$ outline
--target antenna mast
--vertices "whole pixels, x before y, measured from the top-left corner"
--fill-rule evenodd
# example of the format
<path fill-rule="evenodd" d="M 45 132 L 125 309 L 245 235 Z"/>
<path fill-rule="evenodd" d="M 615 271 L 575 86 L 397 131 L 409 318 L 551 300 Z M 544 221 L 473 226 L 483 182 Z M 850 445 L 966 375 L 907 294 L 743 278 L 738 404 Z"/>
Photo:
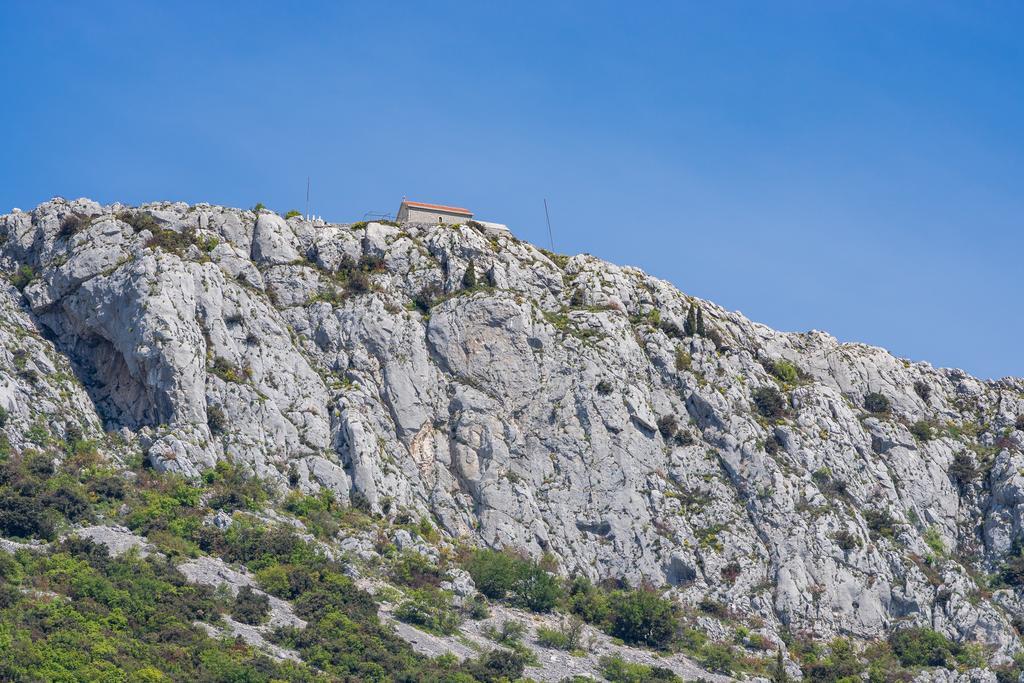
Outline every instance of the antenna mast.
<path fill-rule="evenodd" d="M 554 248 L 553 237 L 550 220 L 547 201 L 545 197 L 543 201 L 544 205 L 545 214 L 549 236 L 549 240 L 551 251 L 554 252 Z"/>
<path fill-rule="evenodd" d="M 310 199 L 310 178 L 311 177 L 307 176 L 307 181 L 306 204 L 306 219 L 309 220 L 310 218 L 309 213 L 310 209 L 309 205 Z"/>

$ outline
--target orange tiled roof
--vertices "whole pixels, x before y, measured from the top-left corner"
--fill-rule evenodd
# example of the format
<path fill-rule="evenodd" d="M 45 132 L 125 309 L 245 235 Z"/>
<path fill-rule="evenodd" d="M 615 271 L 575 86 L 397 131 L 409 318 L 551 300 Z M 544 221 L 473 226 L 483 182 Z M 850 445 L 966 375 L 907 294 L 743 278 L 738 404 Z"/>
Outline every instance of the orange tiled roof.
<path fill-rule="evenodd" d="M 402 204 L 412 207 L 443 211 L 452 213 L 456 213 L 468 215 L 472 216 L 472 212 L 467 209 L 459 207 L 432 204 L 408 200 L 404 200 Z"/>

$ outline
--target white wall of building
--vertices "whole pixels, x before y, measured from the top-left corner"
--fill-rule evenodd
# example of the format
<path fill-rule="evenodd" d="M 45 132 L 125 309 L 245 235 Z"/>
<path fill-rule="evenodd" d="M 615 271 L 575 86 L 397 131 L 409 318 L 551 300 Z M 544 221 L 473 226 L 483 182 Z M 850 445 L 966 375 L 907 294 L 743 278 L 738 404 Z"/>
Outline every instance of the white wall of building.
<path fill-rule="evenodd" d="M 432 224 L 442 223 L 451 225 L 464 223 L 471 219 L 471 215 L 443 211 L 412 206 L 408 206 L 399 211 L 398 221 L 402 222 Z"/>

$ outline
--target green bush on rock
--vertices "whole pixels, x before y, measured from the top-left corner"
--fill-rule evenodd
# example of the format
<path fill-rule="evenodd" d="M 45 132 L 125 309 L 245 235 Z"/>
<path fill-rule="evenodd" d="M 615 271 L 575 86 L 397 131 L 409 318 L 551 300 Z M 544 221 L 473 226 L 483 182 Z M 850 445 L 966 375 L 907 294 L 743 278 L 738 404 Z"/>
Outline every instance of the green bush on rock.
<path fill-rule="evenodd" d="M 473 552 L 465 566 L 471 575 L 478 589 L 486 596 L 493 599 L 506 600 L 512 604 L 523 607 L 535 612 L 547 612 L 553 609 L 563 594 L 559 579 L 545 571 L 533 561 L 507 552 L 490 550 L 478 550 Z"/>
<path fill-rule="evenodd" d="M 269 598 L 264 594 L 255 592 L 250 586 L 243 586 L 237 593 L 231 610 L 233 618 L 242 623 L 253 625 L 258 625 L 264 622 L 269 613 Z"/>
<path fill-rule="evenodd" d="M 955 646 L 943 635 L 933 630 L 926 628 L 908 628 L 898 630 L 890 634 L 888 641 L 899 661 L 905 666 L 943 666 L 950 662 L 955 652 Z"/>
<path fill-rule="evenodd" d="M 678 627 L 678 618 L 674 604 L 670 601 L 662 598 L 655 592 L 641 589 L 632 591 L 614 591 L 608 600 L 609 610 L 610 634 L 628 643 L 646 645 L 652 647 L 664 647 L 672 640 Z"/>
<path fill-rule="evenodd" d="M 869 392 L 864 399 L 864 408 L 869 412 L 875 414 L 888 414 L 891 409 L 891 405 L 889 399 L 882 394 L 877 392 Z"/>
<path fill-rule="evenodd" d="M 785 398 L 780 391 L 773 386 L 756 388 L 751 393 L 752 399 L 757 410 L 762 416 L 770 420 L 776 420 L 785 417 L 787 411 L 787 407 Z"/>

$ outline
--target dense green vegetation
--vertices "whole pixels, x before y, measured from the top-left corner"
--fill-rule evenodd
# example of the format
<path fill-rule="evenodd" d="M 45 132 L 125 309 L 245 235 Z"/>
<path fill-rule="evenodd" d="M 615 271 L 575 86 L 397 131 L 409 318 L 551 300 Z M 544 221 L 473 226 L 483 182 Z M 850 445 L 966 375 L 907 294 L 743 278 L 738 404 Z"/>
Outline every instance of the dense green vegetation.
<path fill-rule="evenodd" d="M 95 445 L 72 434 L 67 442 L 56 440 L 42 425 L 39 436 L 40 449 L 0 455 L 0 533 L 3 537 L 52 541 L 44 550 L 0 554 L 0 681 L 302 681 L 325 680 L 380 681 L 496 681 L 521 674 L 525 663 L 521 655 L 500 650 L 460 664 L 452 658 L 431 659 L 419 655 L 378 618 L 376 598 L 357 588 L 341 563 L 331 560 L 289 527 L 268 525 L 243 514 L 226 530 L 202 523 L 209 510 L 242 511 L 262 509 L 271 495 L 266 485 L 223 462 L 195 482 L 157 474 L 141 466 L 126 475 L 101 461 Z M 206 553 L 250 568 L 265 592 L 292 601 L 297 614 L 309 623 L 304 629 L 280 628 L 270 634 L 271 641 L 299 652 L 304 662 L 278 662 L 237 640 L 212 638 L 195 621 L 218 627 L 227 615 L 244 623 L 264 623 L 268 611 L 267 596 L 244 587 L 235 595 L 188 583 L 174 565 L 181 559 Z M 115 559 L 88 539 L 55 540 L 69 524 L 114 519 L 146 537 L 163 553 L 141 558 L 136 550 Z M 293 494 L 283 504 L 318 533 L 365 521 L 355 511 L 334 504 L 330 496 L 310 497 Z M 417 562 L 398 563 L 395 572 L 440 594 Z"/>
<path fill-rule="evenodd" d="M 488 607 L 482 598 L 458 607 L 441 587 L 457 564 L 468 570 L 485 597 L 541 613 L 556 610 L 565 615 L 560 627 L 538 629 L 536 642 L 569 651 L 584 649 L 583 624 L 591 624 L 624 644 L 690 655 L 711 671 L 775 676 L 775 645 L 736 620 L 727 606 L 707 597 L 694 612 L 650 589 L 594 584 L 582 577 L 562 580 L 550 565 L 508 552 L 476 549 L 442 555 L 436 563 L 413 551 L 398 552 L 384 530 L 399 525 L 427 540 L 438 539 L 432 523 L 402 515 L 395 524 L 339 504 L 327 490 L 313 497 L 294 491 L 283 495 L 226 461 L 193 480 L 153 472 L 140 463 L 124 472 L 101 459 L 97 446 L 73 428 L 60 440 L 41 421 L 29 430 L 36 447 L 19 452 L 0 448 L 0 536 L 15 539 L 49 541 L 42 549 L 0 555 L 0 680 L 107 681 L 451 681 L 514 681 L 533 660 L 516 621 L 487 630 L 496 648 L 468 662 L 420 656 L 378 616 L 379 598 L 360 589 L 348 575 L 345 562 L 327 557 L 318 542 L 286 525 L 270 523 L 258 514 L 270 504 L 302 521 L 315 539 L 331 539 L 340 529 L 379 530 L 380 573 L 393 587 L 394 617 L 436 634 L 453 634 L 464 619 L 487 617 Z M 933 630 L 907 628 L 861 652 L 842 638 L 827 645 L 792 639 L 787 648 L 811 681 L 847 681 L 866 675 L 870 681 L 909 680 L 919 667 L 940 666 L 964 669 L 984 663 L 985 655 L 978 645 L 952 643 Z M 299 653 L 301 662 L 275 660 L 238 640 L 210 636 L 198 622 L 222 629 L 229 619 L 252 625 L 266 624 L 269 599 L 261 592 L 242 587 L 237 593 L 189 584 L 175 566 L 184 559 L 207 554 L 250 569 L 261 591 L 290 602 L 307 625 L 266 630 L 267 640 Z M 93 522 L 122 524 L 148 539 L 160 552 L 142 558 L 135 550 L 115 559 L 89 540 L 60 538 L 68 526 Z M 602 662 L 604 675 L 612 681 L 675 680 L 669 670 L 629 663 L 613 657 Z M 1015 547 L 996 578 L 1009 586 L 1024 585 L 1024 551 Z M 714 617 L 737 633 L 734 642 L 713 642 L 696 626 L 698 614 Z M 872 538 L 895 538 L 895 522 L 886 513 L 866 512 Z M 969 481 L 974 475 L 970 458 L 955 462 L 950 476 Z M 233 521 L 226 529 L 203 522 L 213 510 L 230 514 Z M 1001 680 L 1012 680 L 1021 668 L 1013 664 L 1000 670 Z"/>
<path fill-rule="evenodd" d="M 64 542 L 45 555 L 21 551 L 15 556 L 0 555 L 0 680 L 91 681 L 152 681 L 177 680 L 210 681 L 240 680 L 253 681 L 308 681 L 317 678 L 311 670 L 297 665 L 276 663 L 245 646 L 213 640 L 191 624 L 194 619 L 215 623 L 228 606 L 208 588 L 192 586 L 166 561 L 128 556 L 118 559 L 109 558 L 105 549 L 83 539 Z"/>

